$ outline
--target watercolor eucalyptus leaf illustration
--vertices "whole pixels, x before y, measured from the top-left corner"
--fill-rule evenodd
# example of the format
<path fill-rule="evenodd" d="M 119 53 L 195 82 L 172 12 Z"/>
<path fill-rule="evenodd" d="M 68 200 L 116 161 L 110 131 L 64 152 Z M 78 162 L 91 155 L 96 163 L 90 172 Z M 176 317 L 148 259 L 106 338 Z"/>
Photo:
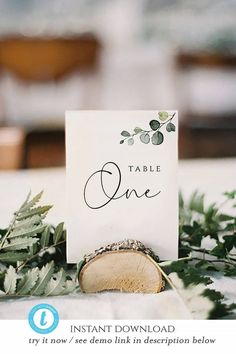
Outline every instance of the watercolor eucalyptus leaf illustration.
<path fill-rule="evenodd" d="M 129 138 L 128 141 L 128 145 L 133 145 L 134 143 L 134 139 L 133 138 Z"/>
<path fill-rule="evenodd" d="M 121 134 L 123 137 L 130 137 L 131 134 L 130 133 L 126 131 L 122 131 Z"/>
<path fill-rule="evenodd" d="M 136 134 L 137 134 L 141 132 L 142 132 L 142 128 L 138 127 L 134 128 L 135 135 Z"/>
<path fill-rule="evenodd" d="M 164 140 L 164 136 L 163 135 L 160 131 L 156 131 L 153 135 L 151 141 L 152 139 L 152 144 L 154 145 L 158 145 L 162 144 L 163 140 Z"/>
<path fill-rule="evenodd" d="M 139 136 L 139 140 L 144 144 L 149 144 L 150 142 L 154 145 L 161 145 L 165 139 L 163 132 L 161 132 L 162 127 L 165 126 L 166 132 L 170 133 L 176 131 L 176 126 L 172 121 L 177 113 L 169 113 L 165 111 L 161 111 L 157 113 L 157 118 L 150 121 L 149 124 L 150 129 L 146 130 L 138 126 L 133 129 L 133 134 L 125 130 L 121 131 L 122 140 L 120 140 L 120 144 L 124 144 L 127 140 L 127 144 L 130 146 L 134 145 L 135 140 L 135 136 Z"/>
<path fill-rule="evenodd" d="M 140 138 L 141 142 L 145 143 L 143 144 L 148 144 L 150 141 L 150 137 L 148 133 L 144 133 L 140 135 Z"/>
<path fill-rule="evenodd" d="M 152 120 L 152 122 L 151 120 L 149 124 L 151 128 L 151 129 L 155 131 L 160 127 L 160 122 L 156 120 Z"/>
<path fill-rule="evenodd" d="M 166 121 L 168 118 L 169 117 L 168 112 L 164 112 L 166 111 L 162 112 L 159 112 L 158 115 L 160 120 L 162 121 Z"/>
<path fill-rule="evenodd" d="M 166 125 L 166 128 L 167 132 L 172 132 L 173 131 L 174 133 L 175 129 L 176 129 L 174 124 L 170 122 Z"/>

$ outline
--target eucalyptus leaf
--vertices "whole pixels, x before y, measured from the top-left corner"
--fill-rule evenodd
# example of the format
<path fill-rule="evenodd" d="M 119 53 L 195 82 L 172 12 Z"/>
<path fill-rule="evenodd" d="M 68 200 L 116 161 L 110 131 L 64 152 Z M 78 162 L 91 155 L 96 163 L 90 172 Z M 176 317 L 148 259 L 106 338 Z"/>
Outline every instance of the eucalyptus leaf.
<path fill-rule="evenodd" d="M 134 139 L 133 138 L 129 138 L 128 141 L 128 145 L 133 145 L 134 143 Z"/>
<path fill-rule="evenodd" d="M 166 125 L 166 130 L 169 132 L 174 132 L 176 129 L 174 124 L 170 122 Z"/>
<path fill-rule="evenodd" d="M 152 144 L 155 145 L 159 145 L 163 143 L 164 138 L 163 134 L 159 131 L 156 131 L 153 135 L 151 141 L 152 139 Z"/>
<path fill-rule="evenodd" d="M 151 120 L 149 124 L 152 130 L 156 131 L 160 126 L 160 122 L 156 120 Z"/>
<path fill-rule="evenodd" d="M 163 121 L 167 120 L 169 116 L 168 113 L 169 112 L 163 111 L 162 112 L 158 112 L 159 119 L 162 121 Z"/>
<path fill-rule="evenodd" d="M 141 133 L 143 130 L 143 129 L 139 127 L 135 127 L 134 129 L 134 133 L 137 134 Z"/>
<path fill-rule="evenodd" d="M 140 139 L 142 143 L 147 144 L 150 142 L 150 137 L 148 133 L 144 133 L 140 135 Z"/>
<path fill-rule="evenodd" d="M 121 135 L 124 137 L 130 137 L 130 133 L 129 132 L 124 130 L 124 131 L 121 132 Z"/>

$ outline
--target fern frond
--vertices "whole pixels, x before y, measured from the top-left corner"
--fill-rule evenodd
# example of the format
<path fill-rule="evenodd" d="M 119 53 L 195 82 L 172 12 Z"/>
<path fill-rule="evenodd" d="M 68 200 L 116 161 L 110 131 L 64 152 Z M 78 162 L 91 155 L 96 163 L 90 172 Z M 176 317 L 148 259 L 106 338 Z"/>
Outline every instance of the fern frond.
<path fill-rule="evenodd" d="M 40 233 L 42 233 L 45 228 L 46 225 L 40 225 L 38 226 L 32 226 L 24 228 L 19 228 L 15 229 L 9 234 L 8 239 L 10 239 L 18 237 L 24 237 L 35 236 Z"/>
<path fill-rule="evenodd" d="M 64 223 L 63 222 L 59 224 L 58 224 L 56 228 L 53 236 L 53 240 L 54 244 L 57 244 L 60 240 L 62 238 L 63 234 Z"/>
<path fill-rule="evenodd" d="M 18 213 L 20 214 L 16 217 L 17 222 L 18 221 L 25 219 L 34 215 L 42 215 L 48 212 L 52 207 L 51 205 L 46 205 L 41 207 L 33 208 L 22 213 Z"/>
<path fill-rule="evenodd" d="M 3 247 L 2 246 L 2 250 L 6 251 L 10 251 L 21 250 L 26 249 L 31 246 L 39 240 L 37 238 L 27 237 L 19 237 L 14 239 L 13 239 L 9 242 L 5 243 Z"/>
<path fill-rule="evenodd" d="M 43 192 L 42 190 L 40 193 L 39 193 L 29 201 L 30 193 L 27 200 L 26 198 L 26 201 L 21 207 L 19 211 L 21 212 L 21 213 L 26 211 L 30 209 L 36 205 L 40 200 L 42 196 Z"/>
<path fill-rule="evenodd" d="M 74 292 L 76 288 L 76 284 L 75 281 L 71 280 L 66 280 L 64 287 L 63 295 L 69 294 Z"/>
<path fill-rule="evenodd" d="M 7 271 L 4 280 L 4 286 L 5 294 L 10 295 L 14 294 L 16 290 L 16 283 L 18 276 L 14 267 L 12 266 L 10 266 Z"/>
<path fill-rule="evenodd" d="M 42 191 L 30 200 L 30 193 L 18 211 L 14 213 L 14 217 L 9 226 L 7 230 L 2 237 L 0 241 L 0 257 L 2 252 L 30 248 L 31 252 L 35 249 L 36 251 L 36 247 L 32 247 L 38 240 L 36 236 L 44 231 L 46 225 L 43 224 L 43 220 L 51 206 L 48 205 L 35 208 L 33 207 L 39 202 L 42 195 Z"/>
<path fill-rule="evenodd" d="M 29 257 L 29 253 L 27 252 L 0 252 L 0 262 L 7 263 L 15 263 L 19 261 L 24 261 Z"/>
<path fill-rule="evenodd" d="M 39 225 L 42 221 L 42 216 L 36 214 L 36 215 L 33 216 L 22 220 L 17 222 L 16 223 L 14 226 L 14 230 L 15 230 L 21 229 L 28 228 Z"/>
<path fill-rule="evenodd" d="M 48 282 L 53 274 L 54 270 L 54 263 L 53 261 L 51 262 L 46 264 L 39 272 L 39 276 L 34 288 L 31 291 L 31 295 L 39 296 L 43 294 L 46 286 Z"/>
<path fill-rule="evenodd" d="M 47 225 L 44 230 L 42 234 L 40 239 L 41 247 L 44 248 L 48 246 L 49 245 L 50 235 L 50 227 L 51 226 Z"/>
<path fill-rule="evenodd" d="M 50 296 L 63 294 L 64 290 L 64 283 L 66 278 L 66 274 L 64 270 L 62 268 L 59 272 L 53 275 L 47 284 L 43 295 Z"/>
<path fill-rule="evenodd" d="M 17 295 L 28 295 L 33 287 L 34 287 L 38 279 L 39 274 L 39 270 L 38 267 L 37 267 L 30 270 L 22 277 L 17 286 Z"/>

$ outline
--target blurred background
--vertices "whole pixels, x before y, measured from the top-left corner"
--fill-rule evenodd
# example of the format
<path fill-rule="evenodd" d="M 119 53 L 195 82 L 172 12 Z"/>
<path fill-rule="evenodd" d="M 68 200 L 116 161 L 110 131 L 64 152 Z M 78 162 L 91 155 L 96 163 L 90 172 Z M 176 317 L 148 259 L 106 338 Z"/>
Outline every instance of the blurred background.
<path fill-rule="evenodd" d="M 179 151 L 180 158 L 211 158 L 236 156 L 236 0 L 54 0 L 0 0 L 0 169 L 24 169 L 44 167 L 63 166 L 65 162 L 64 131 L 64 110 L 89 109 L 142 109 L 179 110 L 180 126 Z"/>

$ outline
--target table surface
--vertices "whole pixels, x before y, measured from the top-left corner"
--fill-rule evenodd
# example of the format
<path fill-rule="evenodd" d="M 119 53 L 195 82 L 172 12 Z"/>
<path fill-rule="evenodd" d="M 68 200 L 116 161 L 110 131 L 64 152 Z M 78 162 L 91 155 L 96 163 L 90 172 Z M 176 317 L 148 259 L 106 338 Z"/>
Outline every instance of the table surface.
<path fill-rule="evenodd" d="M 186 319 L 192 316 L 179 296 L 172 289 L 158 294 L 152 295 L 136 294 L 106 293 L 90 295 L 84 294 L 65 296 L 63 300 L 59 297 L 47 298 L 47 302 L 52 304 L 60 310 L 61 318 L 76 319 L 175 319 Z M 47 217 L 48 222 L 55 223 L 65 220 L 65 168 L 55 168 L 47 169 L 0 172 L 0 219 L 1 227 L 7 226 L 13 213 L 25 198 L 29 190 L 35 193 L 44 190 L 43 202 L 55 205 Z M 236 165 L 236 159 L 198 159 L 194 160 L 180 160 L 179 165 L 179 187 L 186 198 L 196 189 L 206 194 L 206 201 L 211 202 L 221 202 L 223 198 L 223 192 L 235 189 Z M 28 311 L 32 304 L 46 301 L 42 298 L 38 299 L 30 299 L 0 301 L 0 319 L 23 319 L 27 317 Z M 216 289 L 224 292 L 228 298 L 236 300 L 236 281 L 232 278 L 216 280 L 215 285 Z"/>

